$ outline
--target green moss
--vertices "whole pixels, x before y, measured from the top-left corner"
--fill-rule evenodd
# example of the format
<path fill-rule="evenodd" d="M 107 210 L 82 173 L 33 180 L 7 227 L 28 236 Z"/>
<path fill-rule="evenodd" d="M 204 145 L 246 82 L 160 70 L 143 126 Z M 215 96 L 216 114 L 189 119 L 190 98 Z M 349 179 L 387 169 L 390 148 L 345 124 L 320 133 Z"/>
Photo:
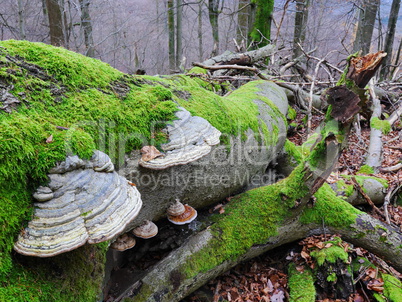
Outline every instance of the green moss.
<path fill-rule="evenodd" d="M 340 244 L 341 240 L 339 237 L 335 237 L 334 240 L 324 242 L 324 245 L 328 244 L 326 243 L 331 243 L 332 245 L 328 247 L 326 247 L 322 249 L 316 249 L 310 253 L 311 257 L 315 259 L 316 260 L 318 265 L 321 266 L 325 263 L 329 263 L 334 264 L 338 261 L 336 260 L 341 260 L 342 262 L 347 263 L 348 261 L 348 254 Z"/>
<path fill-rule="evenodd" d="M 367 165 L 362 165 L 364 166 L 361 166 L 357 173 L 364 174 L 374 174 L 374 170 L 373 167 L 371 167 Z"/>
<path fill-rule="evenodd" d="M 388 274 L 382 274 L 382 278 L 384 282 L 384 291 L 383 293 L 386 298 L 388 298 L 389 301 L 393 302 L 397 302 L 402 301 L 402 282 L 396 278 Z"/>
<path fill-rule="evenodd" d="M 292 263 L 289 265 L 288 272 L 289 277 L 288 280 L 288 286 L 290 291 L 289 302 L 315 302 L 316 291 L 315 290 L 313 274 L 309 268 L 305 267 L 303 272 L 296 271 L 296 265 Z"/>
<path fill-rule="evenodd" d="M 383 134 L 387 135 L 391 130 L 391 125 L 388 120 L 381 120 L 377 117 L 375 117 L 370 119 L 370 127 L 381 131 Z"/>
<path fill-rule="evenodd" d="M 286 153 L 293 159 L 298 163 L 301 163 L 304 158 L 303 154 L 302 153 L 302 148 L 301 146 L 297 146 L 293 143 L 287 139 L 286 139 L 284 147 Z"/>
<path fill-rule="evenodd" d="M 42 259 L 33 257 L 25 257 L 21 259 L 20 263 L 16 263 L 12 271 L 7 277 L 7 279 L 0 280 L 0 301 L 35 301 L 39 302 L 46 301 L 99 301 L 104 273 L 104 264 L 106 259 L 107 243 L 101 245 L 85 246 L 71 252 L 50 258 Z"/>
<path fill-rule="evenodd" d="M 31 284 L 35 284 L 36 291 L 45 293 L 51 287 L 51 280 L 47 280 L 45 275 L 29 275 L 34 273 L 22 264 L 20 258 L 13 259 L 11 253 L 16 236 L 32 215 L 31 194 L 38 185 L 47 181 L 47 172 L 56 162 L 64 160 L 67 154 L 76 154 L 83 158 L 89 158 L 95 149 L 107 152 L 115 163 L 124 159 L 124 153 L 148 143 L 158 144 L 166 140 L 165 135 L 159 130 L 175 118 L 174 113 L 178 107 L 171 99 L 173 94 L 162 85 L 157 84 L 152 85 L 142 84 L 101 62 L 66 50 L 39 43 L 33 43 L 25 41 L 0 41 L 0 60 L 1 80 L 7 85 L 15 87 L 10 92 L 22 101 L 18 109 L 10 114 L 1 111 L 0 116 L 0 201 L 2 208 L 0 215 L 0 275 L 2 295 L 19 297 L 26 294 L 30 301 L 36 301 L 35 291 L 29 292 Z M 119 94 L 115 89 L 116 83 L 126 87 L 126 91 Z M 87 282 L 90 290 L 90 275 L 81 282 Z M 50 297 L 42 301 L 60 301 Z M 18 301 L 19 298 L 14 298 L 6 301 Z M 79 278 L 72 273 L 69 278 Z M 61 301 L 71 301 L 64 297 Z M 95 299 L 85 299 L 81 301 L 90 301 Z M 61 285 L 54 283 L 53 288 Z"/>
<path fill-rule="evenodd" d="M 354 186 L 352 185 L 346 184 L 346 183 L 343 179 L 339 179 L 336 183 L 338 193 L 339 192 L 344 192 L 345 196 L 348 197 L 352 195 L 354 191 Z"/>
<path fill-rule="evenodd" d="M 210 244 L 199 251 L 190 256 L 191 260 L 187 261 L 187 265 L 181 269 L 188 276 L 195 276 L 201 271 L 205 272 L 226 260 L 235 259 L 240 256 L 253 245 L 264 243 L 268 238 L 277 234 L 277 229 L 284 220 L 290 214 L 289 209 L 295 205 L 296 199 L 300 198 L 306 194 L 309 190 L 303 185 L 303 166 L 299 165 L 288 178 L 269 186 L 257 188 L 246 192 L 233 198 L 227 206 L 224 214 L 215 216 L 218 218 L 210 228 L 212 234 L 220 239 L 213 240 L 214 244 Z"/>
<path fill-rule="evenodd" d="M 325 183 L 315 194 L 316 201 L 313 207 L 305 209 L 300 219 L 301 223 L 316 223 L 321 225 L 324 224 L 329 226 L 346 228 L 355 222 L 357 215 L 361 212 L 345 201 L 336 195 L 329 185 Z M 338 213 L 337 215 L 333 215 L 333 213 Z"/>
<path fill-rule="evenodd" d="M 193 115 L 197 115 L 206 119 L 215 127 L 223 133 L 221 139 L 224 144 L 228 144 L 230 137 L 240 135 L 244 140 L 246 131 L 250 129 L 254 132 L 256 139 L 267 144 L 275 144 L 277 140 L 278 129 L 267 129 L 265 124 L 260 122 L 258 105 L 251 101 L 253 99 L 260 99 L 270 106 L 270 115 L 274 118 L 281 119 L 286 123 L 285 117 L 280 112 L 276 106 L 267 98 L 256 94 L 259 90 L 258 85 L 263 81 L 253 81 L 243 86 L 226 97 L 221 97 L 212 92 L 208 92 L 202 87 L 198 85 L 198 79 L 184 79 L 180 78 L 180 82 L 175 86 L 191 93 L 190 99 L 177 99 L 178 104 L 190 111 Z M 262 134 L 263 140 L 260 139 Z"/>
<path fill-rule="evenodd" d="M 189 74 L 207 74 L 208 72 L 208 70 L 200 67 L 193 67 L 186 73 Z"/>
<path fill-rule="evenodd" d="M 377 181 L 381 183 L 384 187 L 384 188 L 388 188 L 388 181 L 385 179 L 379 177 L 362 175 L 354 175 L 354 176 L 358 184 L 364 188 L 364 181 L 368 179 L 376 180 Z M 341 177 L 350 180 L 353 175 L 341 175 Z"/>
<path fill-rule="evenodd" d="M 277 142 L 279 129 L 276 125 L 270 129 L 260 122 L 258 106 L 251 99 L 261 99 L 269 105 L 269 113 L 286 122 L 284 117 L 269 99 L 256 95 L 258 82 L 252 83 L 227 97 L 220 97 L 212 92 L 219 87 L 195 77 L 177 76 L 162 77 L 144 76 L 128 76 L 97 60 L 79 55 L 62 48 L 56 48 L 45 44 L 11 40 L 0 42 L 0 81 L 15 87 L 9 92 L 21 100 L 21 106 L 10 114 L 0 111 L 0 203 L 2 207 L 0 214 L 0 270 L 1 292 L 9 298 L 14 294 L 15 298 L 6 301 L 22 301 L 19 297 L 26 295 L 30 301 L 37 301 L 39 292 L 45 297 L 40 301 L 93 301 L 95 281 L 86 273 L 82 279 L 73 272 L 74 264 L 70 271 L 63 267 L 63 278 L 71 280 L 65 283 L 58 279 L 50 280 L 51 272 L 44 261 L 38 260 L 40 270 L 48 273 L 42 274 L 31 269 L 22 256 L 13 258 L 11 252 L 16 236 L 32 215 L 31 195 L 37 186 L 47 181 L 47 172 L 56 162 L 64 160 L 67 155 L 76 154 L 83 158 L 90 158 L 94 149 L 105 151 L 116 165 L 121 163 L 125 154 L 146 144 L 159 145 L 166 141 L 166 135 L 160 130 L 174 119 L 178 103 L 194 114 L 204 117 L 223 133 L 223 140 L 228 142 L 230 134 L 244 136 L 247 130 L 251 129 L 262 144 L 273 144 Z M 244 239 L 243 248 L 260 241 L 266 234 L 257 230 L 249 240 L 245 234 L 237 234 L 229 217 L 219 228 L 231 230 L 232 234 L 224 240 L 229 241 L 234 238 Z M 267 212 L 278 213 L 271 218 L 266 218 L 266 230 L 275 231 L 275 224 L 285 216 L 286 212 L 281 207 L 277 209 L 262 205 L 263 217 L 269 217 Z M 236 256 L 235 244 L 222 249 L 220 260 Z M 80 299 L 74 294 L 68 299 L 65 288 L 82 289 L 84 299 Z M 83 258 L 92 256 L 84 247 L 81 251 Z M 253 207 L 247 215 L 253 215 L 258 209 Z M 71 253 L 56 258 L 67 259 Z M 62 294 L 57 293 L 60 287 L 64 288 Z M 85 294 L 86 288 L 93 293 Z M 104 253 L 96 249 L 95 254 Z M 104 265 L 101 258 L 99 264 Z"/>
<path fill-rule="evenodd" d="M 296 117 L 297 113 L 295 109 L 293 109 L 290 105 L 288 108 L 287 118 L 290 120 L 294 120 Z"/>

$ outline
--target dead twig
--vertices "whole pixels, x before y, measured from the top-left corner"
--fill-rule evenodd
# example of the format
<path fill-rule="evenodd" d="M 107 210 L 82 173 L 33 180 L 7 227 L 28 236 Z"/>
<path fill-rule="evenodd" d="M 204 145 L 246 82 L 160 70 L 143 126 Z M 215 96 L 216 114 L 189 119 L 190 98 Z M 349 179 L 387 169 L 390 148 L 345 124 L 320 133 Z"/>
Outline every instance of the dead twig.
<path fill-rule="evenodd" d="M 355 188 L 362 196 L 367 202 L 374 210 L 375 212 L 383 217 L 384 217 L 384 213 L 376 207 L 376 206 L 370 198 L 364 191 L 363 189 L 357 181 L 355 177 L 353 175 L 351 178 L 353 185 Z"/>

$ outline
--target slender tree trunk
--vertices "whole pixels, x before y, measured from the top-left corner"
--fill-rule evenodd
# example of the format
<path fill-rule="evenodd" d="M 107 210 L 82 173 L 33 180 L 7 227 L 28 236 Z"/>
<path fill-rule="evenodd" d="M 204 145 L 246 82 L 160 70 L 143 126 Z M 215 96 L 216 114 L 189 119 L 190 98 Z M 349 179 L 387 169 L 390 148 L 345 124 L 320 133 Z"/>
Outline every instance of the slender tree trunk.
<path fill-rule="evenodd" d="M 293 58 L 296 58 L 303 54 L 300 48 L 297 44 L 303 45 L 304 42 L 306 37 L 306 32 L 308 17 L 308 9 L 309 11 L 310 0 L 297 0 L 296 3 L 295 26 L 294 30 L 293 49 Z"/>
<path fill-rule="evenodd" d="M 198 9 L 198 42 L 199 56 L 199 60 L 202 61 L 203 61 L 203 35 L 202 24 L 203 26 L 202 19 L 202 15 L 203 9 L 202 9 L 204 2 L 205 1 L 200 1 Z"/>
<path fill-rule="evenodd" d="M 394 44 L 395 31 L 399 13 L 400 8 L 401 0 L 393 0 L 390 12 L 389 17 L 387 28 L 387 31 L 385 40 L 384 51 L 388 54 L 384 61 L 382 68 L 381 73 L 382 78 L 386 78 L 388 74 L 390 69 L 389 66 L 391 64 L 392 60 L 393 42 Z"/>
<path fill-rule="evenodd" d="M 180 70 L 180 67 L 183 54 L 182 45 L 182 19 L 183 5 L 183 1 L 181 0 L 177 0 L 176 3 L 176 54 L 176 60 L 175 58 L 176 64 L 176 69 Z"/>
<path fill-rule="evenodd" d="M 63 19 L 62 10 L 59 0 L 46 0 L 46 4 L 48 15 L 49 22 L 50 40 L 51 44 L 55 46 L 65 46 L 64 25 Z"/>
<path fill-rule="evenodd" d="M 175 69 L 175 30 L 174 15 L 174 11 L 173 9 L 174 5 L 173 0 L 168 0 L 167 4 L 169 5 L 167 6 L 168 12 L 168 36 L 169 34 L 168 43 L 169 63 L 169 73 L 173 73 Z"/>
<path fill-rule="evenodd" d="M 248 35 L 250 27 L 249 23 L 250 15 L 250 0 L 239 0 L 237 18 L 237 27 L 236 40 L 238 44 L 240 46 L 244 44 L 245 48 L 247 47 L 248 43 Z"/>
<path fill-rule="evenodd" d="M 209 18 L 212 29 L 212 33 L 214 46 L 213 47 L 212 56 L 216 56 L 218 54 L 219 50 L 219 22 L 218 24 L 219 12 L 220 0 L 209 0 L 208 2 L 208 6 Z"/>
<path fill-rule="evenodd" d="M 377 13 L 380 2 L 380 0 L 364 0 L 359 15 L 358 27 L 357 28 L 356 35 L 353 47 L 353 52 L 362 50 L 362 54 L 366 54 L 370 52 L 371 41 L 375 23 Z"/>
<path fill-rule="evenodd" d="M 20 39 L 24 40 L 26 39 L 25 22 L 24 10 L 22 0 L 18 0 L 18 19 L 20 35 Z"/>
<path fill-rule="evenodd" d="M 81 14 L 81 25 L 83 29 L 86 49 L 86 55 L 90 57 L 95 57 L 95 51 L 93 38 L 92 31 L 93 33 L 92 28 L 91 18 L 89 13 L 89 9 L 90 1 L 88 0 L 79 0 L 80 2 Z"/>

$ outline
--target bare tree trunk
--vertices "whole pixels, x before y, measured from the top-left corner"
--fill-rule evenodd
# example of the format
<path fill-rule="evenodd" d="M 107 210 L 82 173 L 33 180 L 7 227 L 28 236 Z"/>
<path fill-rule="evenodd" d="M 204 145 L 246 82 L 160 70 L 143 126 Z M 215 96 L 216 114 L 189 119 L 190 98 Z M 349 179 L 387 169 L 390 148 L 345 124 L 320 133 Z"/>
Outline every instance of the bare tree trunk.
<path fill-rule="evenodd" d="M 66 46 L 65 40 L 64 25 L 62 12 L 62 8 L 58 0 L 46 0 L 46 4 L 48 15 L 49 22 L 50 40 L 51 44 L 55 46 Z"/>
<path fill-rule="evenodd" d="M 248 34 L 250 30 L 250 24 L 249 20 L 251 19 L 251 5 L 250 0 L 239 0 L 237 16 L 237 27 L 236 40 L 239 46 L 241 46 L 245 50 L 248 44 Z"/>
<path fill-rule="evenodd" d="M 212 29 L 212 33 L 214 46 L 213 47 L 212 56 L 216 56 L 218 54 L 219 50 L 219 22 L 218 24 L 219 12 L 220 0 L 209 0 L 208 2 L 208 6 L 209 18 Z"/>
<path fill-rule="evenodd" d="M 180 67 L 183 54 L 182 45 L 182 19 L 183 5 L 183 1 L 181 0 L 177 0 L 176 3 L 176 57 L 175 62 L 176 60 L 176 64 L 175 68 L 179 70 L 180 70 Z"/>
<path fill-rule="evenodd" d="M 370 52 L 371 41 L 375 23 L 377 11 L 379 6 L 380 2 L 379 0 L 364 0 L 359 15 L 358 27 L 357 28 L 355 40 L 353 46 L 353 52 L 362 51 L 362 54 L 366 54 Z"/>
<path fill-rule="evenodd" d="M 18 19 L 20 34 L 20 39 L 24 40 L 26 39 L 25 22 L 24 10 L 22 0 L 18 0 Z"/>
<path fill-rule="evenodd" d="M 168 7 L 167 5 L 168 13 L 168 30 L 169 36 L 168 43 L 169 63 L 169 73 L 173 73 L 175 69 L 175 32 L 174 13 L 173 9 L 174 5 L 173 0 L 168 0 Z"/>
<path fill-rule="evenodd" d="M 202 15 L 203 9 L 202 9 L 204 2 L 205 1 L 200 1 L 198 9 L 198 44 L 199 56 L 199 60 L 202 61 L 203 59 L 203 35 L 202 24 L 203 26 L 202 19 Z"/>
<path fill-rule="evenodd" d="M 386 78 L 389 73 L 390 68 L 389 67 L 392 61 L 392 55 L 393 45 L 395 34 L 396 25 L 398 18 L 401 1 L 402 0 L 393 0 L 389 16 L 387 31 L 385 42 L 384 51 L 388 54 L 383 63 L 382 69 L 381 72 L 381 76 L 382 78 Z"/>
<path fill-rule="evenodd" d="M 303 45 L 304 41 L 306 37 L 306 30 L 308 18 L 308 13 L 310 2 L 310 0 L 297 0 L 296 3 L 295 26 L 294 30 L 293 49 L 293 58 L 296 58 L 302 55 L 302 51 L 298 45 L 297 44 Z"/>
<path fill-rule="evenodd" d="M 95 57 L 95 51 L 93 37 L 92 32 L 92 24 L 90 15 L 89 10 L 90 0 L 79 0 L 80 4 L 81 14 L 81 25 L 83 29 L 86 49 L 86 55 L 90 57 Z"/>

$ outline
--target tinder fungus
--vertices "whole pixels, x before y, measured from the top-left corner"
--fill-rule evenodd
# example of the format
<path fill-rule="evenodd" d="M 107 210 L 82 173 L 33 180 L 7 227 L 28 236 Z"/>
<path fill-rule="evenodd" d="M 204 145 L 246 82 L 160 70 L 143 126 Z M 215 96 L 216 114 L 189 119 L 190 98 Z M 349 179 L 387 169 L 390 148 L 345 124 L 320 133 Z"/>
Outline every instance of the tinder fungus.
<path fill-rule="evenodd" d="M 82 160 L 75 156 L 69 157 L 50 171 L 48 175 L 50 181 L 47 187 L 39 187 L 33 196 L 38 202 L 34 203 L 34 209 L 33 218 L 19 235 L 14 247 L 17 252 L 24 255 L 43 257 L 49 257 L 73 250 L 87 243 L 93 244 L 109 240 L 124 232 L 125 228 L 138 214 L 142 205 L 140 194 L 135 186 L 131 186 L 126 179 L 114 172 L 113 164 L 108 156 L 100 151 L 96 151 L 91 160 Z"/>
<path fill-rule="evenodd" d="M 147 161 L 148 157 L 142 157 L 138 164 L 146 168 L 159 170 L 178 165 L 183 165 L 197 160 L 211 152 L 211 146 L 219 144 L 221 132 L 215 128 L 205 119 L 197 116 L 192 116 L 188 111 L 183 108 L 179 107 L 180 111 L 176 112 L 177 120 L 174 120 L 172 125 L 168 125 L 164 130 L 167 134 L 169 138 L 169 142 L 160 146 L 164 152 L 163 156 L 159 156 Z"/>
<path fill-rule="evenodd" d="M 192 222 L 197 216 L 197 211 L 192 207 L 187 204 L 183 204 L 178 200 L 176 200 L 167 210 L 168 220 L 174 224 L 179 225 L 183 225 Z"/>
<path fill-rule="evenodd" d="M 156 224 L 151 221 L 148 220 L 144 221 L 145 222 L 133 230 L 133 234 L 137 237 L 145 239 L 148 239 L 153 237 L 157 235 L 158 231 L 158 228 Z"/>
<path fill-rule="evenodd" d="M 124 251 L 131 248 L 135 246 L 136 242 L 135 238 L 134 238 L 126 233 L 124 233 L 124 234 L 120 236 L 112 243 L 110 247 L 118 251 Z"/>

